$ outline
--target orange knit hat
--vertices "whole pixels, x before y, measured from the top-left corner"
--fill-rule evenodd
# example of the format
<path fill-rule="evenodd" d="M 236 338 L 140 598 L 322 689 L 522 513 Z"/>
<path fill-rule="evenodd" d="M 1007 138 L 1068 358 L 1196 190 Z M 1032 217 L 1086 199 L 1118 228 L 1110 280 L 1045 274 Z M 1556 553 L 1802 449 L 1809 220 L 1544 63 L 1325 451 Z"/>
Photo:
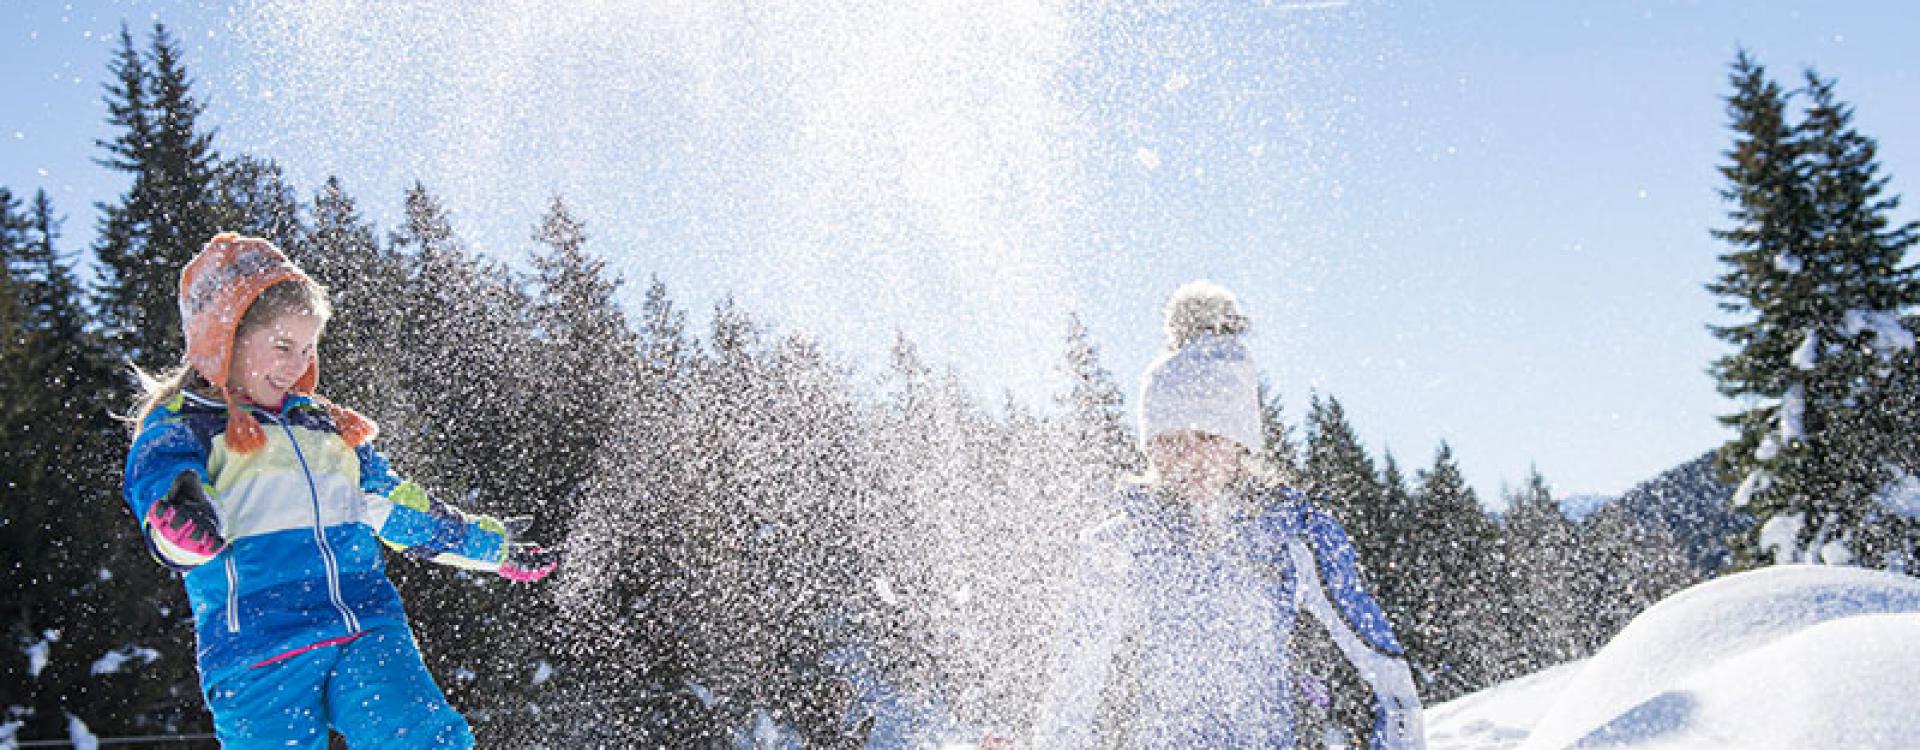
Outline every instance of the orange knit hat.
<path fill-rule="evenodd" d="M 186 363 L 219 389 L 229 408 L 227 445 L 244 454 L 265 444 L 265 432 L 249 414 L 236 406 L 228 382 L 234 339 L 244 314 L 262 292 L 276 284 L 289 281 L 310 284 L 315 283 L 268 240 L 228 232 L 215 235 L 182 270 L 179 289 L 179 308 L 186 341 Z M 354 446 L 372 437 L 377 428 L 362 416 L 314 397 L 329 408 L 343 437 Z M 290 390 L 312 398 L 318 377 L 317 353 Z"/>

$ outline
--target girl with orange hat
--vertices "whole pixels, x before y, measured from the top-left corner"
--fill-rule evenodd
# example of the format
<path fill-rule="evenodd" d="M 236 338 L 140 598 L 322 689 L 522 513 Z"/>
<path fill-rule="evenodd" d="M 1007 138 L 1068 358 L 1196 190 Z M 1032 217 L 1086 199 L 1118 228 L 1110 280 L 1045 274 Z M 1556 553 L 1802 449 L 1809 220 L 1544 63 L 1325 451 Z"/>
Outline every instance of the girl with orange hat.
<path fill-rule="evenodd" d="M 179 304 L 187 348 L 184 366 L 158 380 L 141 375 L 147 387 L 125 473 L 124 494 L 156 559 L 183 574 L 195 621 L 202 686 L 223 747 L 327 748 L 330 729 L 341 733 L 354 748 L 471 748 L 472 733 L 424 668 L 396 590 L 384 573 L 383 543 L 412 557 L 527 581 L 542 579 L 558 565 L 555 553 L 517 539 L 526 519 L 503 520 L 461 512 L 395 475 L 371 443 L 377 432 L 374 422 L 317 396 L 318 339 L 331 311 L 325 291 L 266 240 L 226 233 L 215 236 L 181 273 Z"/>

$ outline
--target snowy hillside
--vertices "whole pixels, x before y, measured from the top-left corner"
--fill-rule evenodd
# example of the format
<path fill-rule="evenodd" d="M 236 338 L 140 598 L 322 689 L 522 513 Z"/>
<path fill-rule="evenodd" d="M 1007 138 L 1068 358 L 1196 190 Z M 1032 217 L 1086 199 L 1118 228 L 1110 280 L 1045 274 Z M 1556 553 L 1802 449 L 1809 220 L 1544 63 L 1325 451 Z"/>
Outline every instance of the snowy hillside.
<path fill-rule="evenodd" d="M 1780 566 L 1718 579 L 1676 594 L 1641 615 L 1591 659 L 1548 669 L 1429 709 L 1428 725 L 1431 750 L 1556 750 L 1573 747 L 1642 750 L 1697 748 L 1904 748 L 1920 746 L 1920 698 L 1909 690 L 1920 661 L 1920 580 L 1876 571 L 1840 567 Z"/>

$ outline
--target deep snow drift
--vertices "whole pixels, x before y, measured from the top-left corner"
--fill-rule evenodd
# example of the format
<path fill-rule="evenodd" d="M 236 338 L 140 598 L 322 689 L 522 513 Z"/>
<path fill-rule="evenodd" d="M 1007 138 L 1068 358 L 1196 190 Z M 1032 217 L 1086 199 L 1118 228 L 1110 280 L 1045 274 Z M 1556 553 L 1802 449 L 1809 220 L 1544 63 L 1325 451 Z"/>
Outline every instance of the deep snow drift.
<path fill-rule="evenodd" d="M 1920 697 L 1910 689 L 1920 669 L 1920 579 L 1851 567 L 1775 566 L 1707 582 L 1672 596 L 1644 612 L 1590 660 L 1562 665 L 1429 709 L 1428 721 L 1430 750 L 1557 750 L 1561 748 L 1675 749 L 1684 748 L 1920 748 Z"/>

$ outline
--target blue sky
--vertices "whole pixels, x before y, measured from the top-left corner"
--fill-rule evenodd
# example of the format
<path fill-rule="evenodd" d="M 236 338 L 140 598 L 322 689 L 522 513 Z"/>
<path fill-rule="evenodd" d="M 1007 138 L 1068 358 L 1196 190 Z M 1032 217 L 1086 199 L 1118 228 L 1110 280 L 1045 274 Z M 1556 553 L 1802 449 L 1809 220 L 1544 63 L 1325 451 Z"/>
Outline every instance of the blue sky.
<path fill-rule="evenodd" d="M 478 249 L 517 262 L 549 196 L 564 195 L 634 293 L 653 274 L 701 313 L 725 293 L 790 329 L 815 334 L 869 375 L 898 329 L 983 391 L 1037 401 L 1061 386 L 1053 370 L 1068 311 L 1081 314 L 1128 392 L 1158 346 L 1158 302 L 1183 280 L 1206 277 L 1239 291 L 1257 327 L 1251 346 L 1297 420 L 1310 390 L 1339 396 L 1367 442 L 1416 469 L 1445 438 L 1486 500 L 1537 464 L 1560 493 L 1618 492 L 1723 440 L 1714 416 L 1727 410 L 1704 369 L 1724 349 L 1703 329 L 1717 314 L 1702 285 L 1719 270 L 1708 229 L 1724 222 L 1716 167 L 1730 141 L 1722 109 L 1727 63 L 1742 44 L 1790 85 L 1808 63 L 1837 78 L 1899 194 L 1920 174 L 1920 66 L 1907 38 L 1920 13 L 1904 3 L 1641 2 L 1637 3 L 1286 2 L 1166 3 L 933 2 L 694 4 L 500 2 L 442 7 L 349 0 L 259 0 L 229 6 L 175 1 L 0 5 L 0 183 L 22 193 L 45 187 L 67 217 L 68 249 L 91 241 L 94 201 L 110 200 L 126 182 L 92 163 L 103 129 L 100 87 L 119 22 L 167 21 L 184 41 L 221 150 L 274 157 L 304 193 L 337 173 L 373 219 L 390 228 L 405 186 L 418 178 L 445 198 L 464 237 Z"/>

